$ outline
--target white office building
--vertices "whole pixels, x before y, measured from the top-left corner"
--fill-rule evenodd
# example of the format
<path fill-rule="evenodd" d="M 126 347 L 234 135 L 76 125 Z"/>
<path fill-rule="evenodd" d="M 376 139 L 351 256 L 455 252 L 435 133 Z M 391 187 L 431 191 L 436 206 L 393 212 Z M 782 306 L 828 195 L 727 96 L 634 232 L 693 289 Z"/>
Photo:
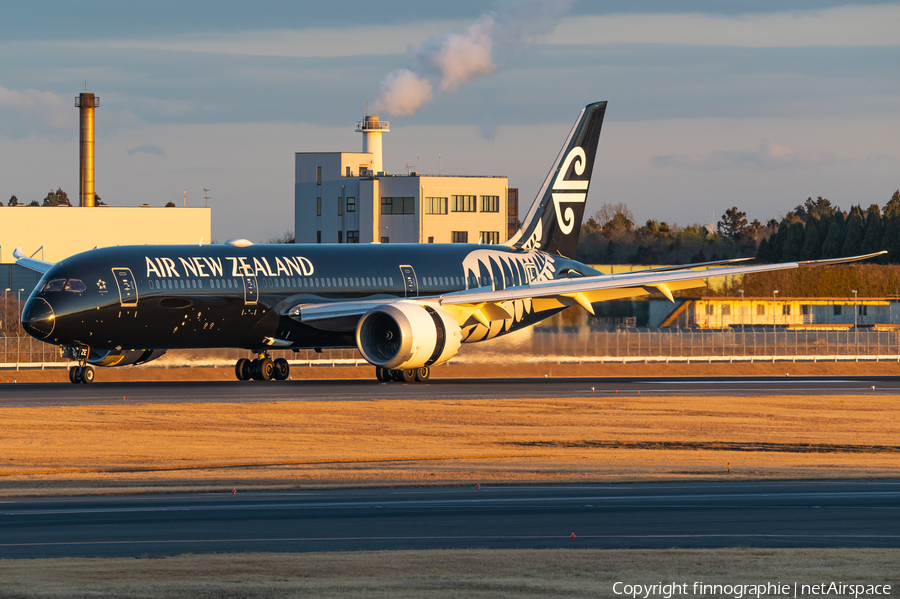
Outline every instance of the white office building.
<path fill-rule="evenodd" d="M 434 243 L 465 242 L 500 243 L 512 235 L 517 214 L 517 189 L 509 189 L 506 177 L 423 175 L 413 172 L 400 175 L 391 175 L 383 171 L 381 135 L 389 131 L 389 123 L 373 115 L 356 124 L 356 131 L 363 134 L 363 152 L 298 152 L 295 156 L 295 233 L 297 243 Z"/>

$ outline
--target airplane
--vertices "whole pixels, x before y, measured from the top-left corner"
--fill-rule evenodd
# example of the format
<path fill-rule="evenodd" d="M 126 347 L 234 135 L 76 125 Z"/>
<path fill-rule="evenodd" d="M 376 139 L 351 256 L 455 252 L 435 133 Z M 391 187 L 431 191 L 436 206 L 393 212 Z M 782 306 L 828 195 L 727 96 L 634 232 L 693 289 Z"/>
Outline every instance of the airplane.
<path fill-rule="evenodd" d="M 286 380 L 291 372 L 287 360 L 270 358 L 273 350 L 356 348 L 374 368 L 378 381 L 426 382 L 433 368 L 455 357 L 462 344 L 484 341 L 527 327 L 576 304 L 593 314 L 593 303 L 658 293 L 673 301 L 673 292 L 705 286 L 706 278 L 849 262 L 878 256 L 884 252 L 846 258 L 762 265 L 734 265 L 745 259 L 716 261 L 609 275 L 574 260 L 583 214 L 607 102 L 595 102 L 582 109 L 518 233 L 502 244 L 309 244 L 255 245 L 246 240 L 230 240 L 223 244 L 106 247 L 83 252 L 54 264 L 30 258 L 16 249 L 17 263 L 44 274 L 23 308 L 22 325 L 35 338 L 61 347 L 65 355 L 78 363 L 68 371 L 71 383 L 92 383 L 95 377 L 94 367 L 118 367 L 146 363 L 175 348 L 242 348 L 255 357 L 238 359 L 234 371 L 238 380 Z"/>

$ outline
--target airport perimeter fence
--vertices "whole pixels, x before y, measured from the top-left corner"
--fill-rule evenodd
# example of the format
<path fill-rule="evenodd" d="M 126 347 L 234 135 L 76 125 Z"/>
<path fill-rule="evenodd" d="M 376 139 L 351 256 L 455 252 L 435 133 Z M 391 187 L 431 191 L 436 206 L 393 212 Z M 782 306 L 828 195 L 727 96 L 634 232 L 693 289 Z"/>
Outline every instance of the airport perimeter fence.
<path fill-rule="evenodd" d="M 828 361 L 861 360 L 900 361 L 900 331 L 864 328 L 833 330 L 800 330 L 702 329 L 662 329 L 628 328 L 593 330 L 569 327 L 551 328 L 533 328 L 533 335 L 510 346 L 503 339 L 465 346 L 451 363 L 476 363 L 499 351 L 510 361 L 532 362 L 545 361 L 567 362 L 682 361 Z M 0 369 L 60 368 L 72 363 L 61 355 L 58 348 L 28 336 L 0 337 Z M 176 367 L 226 366 L 243 357 L 250 357 L 246 350 L 236 349 L 215 350 L 175 350 L 152 364 L 157 366 Z M 328 350 L 271 351 L 272 357 L 283 357 L 295 365 L 318 366 L 366 365 L 356 348 Z"/>

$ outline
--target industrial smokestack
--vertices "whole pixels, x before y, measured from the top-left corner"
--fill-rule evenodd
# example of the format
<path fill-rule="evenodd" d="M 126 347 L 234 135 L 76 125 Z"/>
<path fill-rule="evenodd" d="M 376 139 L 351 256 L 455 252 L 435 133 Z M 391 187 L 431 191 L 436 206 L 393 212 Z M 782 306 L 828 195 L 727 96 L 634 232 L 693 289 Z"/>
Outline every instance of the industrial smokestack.
<path fill-rule="evenodd" d="M 94 108 L 99 106 L 100 98 L 92 93 L 81 93 L 75 100 L 75 106 L 80 108 L 80 207 L 91 207 L 95 206 L 94 183 Z"/>

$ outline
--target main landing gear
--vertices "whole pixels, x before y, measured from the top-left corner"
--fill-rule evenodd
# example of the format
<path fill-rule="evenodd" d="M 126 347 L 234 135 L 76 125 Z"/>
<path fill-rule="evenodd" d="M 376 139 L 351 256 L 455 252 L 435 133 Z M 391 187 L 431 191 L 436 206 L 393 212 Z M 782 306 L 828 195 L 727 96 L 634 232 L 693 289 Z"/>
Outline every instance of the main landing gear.
<path fill-rule="evenodd" d="M 69 370 L 69 379 L 71 383 L 82 383 L 89 384 L 94 382 L 95 375 L 93 367 L 89 365 L 81 365 L 79 366 L 72 366 Z"/>
<path fill-rule="evenodd" d="M 285 380 L 289 377 L 290 371 L 290 367 L 286 359 L 280 358 L 272 360 L 267 352 L 261 352 L 256 359 L 251 360 L 243 358 L 237 361 L 235 367 L 235 373 L 238 380 L 251 380 L 249 379 L 264 381 L 273 380 Z"/>
<path fill-rule="evenodd" d="M 395 370 L 380 367 L 376 367 L 376 377 L 379 382 L 404 382 L 408 383 L 417 382 L 426 382 L 430 376 L 430 367 L 423 367 L 411 369 Z"/>

